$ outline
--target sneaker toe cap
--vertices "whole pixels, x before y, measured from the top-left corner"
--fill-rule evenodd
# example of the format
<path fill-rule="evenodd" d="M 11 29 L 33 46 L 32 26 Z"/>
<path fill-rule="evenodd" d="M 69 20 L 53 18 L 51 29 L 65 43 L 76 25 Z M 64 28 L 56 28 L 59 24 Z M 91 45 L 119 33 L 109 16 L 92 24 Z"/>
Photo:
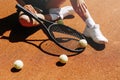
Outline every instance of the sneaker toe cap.
<path fill-rule="evenodd" d="M 105 38 L 97 38 L 93 39 L 96 43 L 101 44 L 109 43 L 107 42 L 109 41 Z"/>

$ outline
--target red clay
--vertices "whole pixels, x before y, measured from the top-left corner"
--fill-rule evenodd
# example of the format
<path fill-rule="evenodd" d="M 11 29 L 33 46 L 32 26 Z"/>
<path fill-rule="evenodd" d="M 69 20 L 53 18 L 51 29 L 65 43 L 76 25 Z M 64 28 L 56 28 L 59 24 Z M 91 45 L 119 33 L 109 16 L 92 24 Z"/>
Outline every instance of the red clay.
<path fill-rule="evenodd" d="M 101 29 L 105 36 L 109 39 L 109 43 L 105 45 L 99 45 L 95 44 L 92 40 L 88 40 L 89 44 L 85 50 L 85 51 L 75 56 L 69 57 L 69 59 L 68 63 L 64 65 L 60 65 L 58 62 L 58 57 L 56 56 L 50 55 L 52 54 L 56 54 L 69 53 L 66 51 L 61 49 L 53 44 L 52 49 L 49 45 L 53 43 L 49 41 L 51 40 L 46 40 L 47 38 L 45 34 L 43 33 L 41 29 L 35 28 L 29 29 L 21 27 L 17 21 L 16 9 L 15 8 L 16 2 L 13 0 L 3 0 L 5 1 L 0 1 L 0 34 L 2 37 L 0 40 L 0 80 L 120 80 L 120 49 L 119 51 L 120 44 L 120 38 L 119 34 L 120 26 L 119 27 L 120 19 L 120 10 L 119 6 L 120 2 L 119 0 L 93 0 L 89 1 L 87 0 L 87 4 L 90 11 L 95 21 L 101 25 Z M 70 26 L 75 29 L 81 32 L 83 32 L 85 24 L 84 23 L 78 16 L 79 15 L 75 14 L 75 17 L 71 19 L 66 19 L 64 20 L 65 24 Z M 24 64 L 23 70 L 17 71 L 13 68 L 13 62 L 18 59 L 19 59 L 23 60 Z M 64 5 L 70 4 L 68 0 Z M 22 41 L 25 40 L 27 41 Z"/>

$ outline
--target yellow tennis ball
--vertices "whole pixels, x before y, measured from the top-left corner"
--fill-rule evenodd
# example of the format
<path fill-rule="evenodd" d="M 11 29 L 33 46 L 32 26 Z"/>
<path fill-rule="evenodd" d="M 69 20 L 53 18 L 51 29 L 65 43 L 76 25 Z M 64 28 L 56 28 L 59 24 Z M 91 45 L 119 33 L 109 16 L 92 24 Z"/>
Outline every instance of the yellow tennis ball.
<path fill-rule="evenodd" d="M 59 56 L 59 59 L 61 63 L 65 64 L 68 60 L 68 59 L 67 55 L 63 54 Z"/>
<path fill-rule="evenodd" d="M 83 48 L 85 48 L 88 44 L 86 40 L 85 39 L 81 39 L 80 41 L 79 39 L 80 46 Z"/>
<path fill-rule="evenodd" d="M 22 69 L 24 64 L 23 63 L 21 60 L 16 60 L 14 63 L 14 68 L 18 69 Z"/>
<path fill-rule="evenodd" d="M 64 23 L 62 19 L 61 19 L 56 22 L 59 24 L 64 24 Z"/>

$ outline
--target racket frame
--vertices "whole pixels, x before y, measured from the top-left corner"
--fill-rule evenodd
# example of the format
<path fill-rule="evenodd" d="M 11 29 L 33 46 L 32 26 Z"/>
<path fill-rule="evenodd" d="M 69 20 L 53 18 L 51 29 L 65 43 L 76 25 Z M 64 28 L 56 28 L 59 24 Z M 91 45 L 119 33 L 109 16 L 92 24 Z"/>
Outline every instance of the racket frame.
<path fill-rule="evenodd" d="M 34 14 L 33 14 L 29 11 L 23 7 L 19 4 L 17 4 L 16 7 L 18 10 L 18 11 L 22 11 L 29 16 L 33 18 L 44 26 L 43 28 L 46 33 L 47 31 L 46 35 L 47 33 L 48 38 L 52 40 L 54 42 L 59 46 L 64 49 L 71 52 L 81 52 L 86 48 L 80 48 L 79 50 L 75 50 L 69 49 L 65 47 L 64 47 L 57 42 L 49 31 L 49 28 L 52 26 L 58 24 L 56 25 L 61 25 L 66 27 L 72 30 L 73 30 L 79 34 L 80 34 L 83 39 L 85 39 L 85 38 L 82 34 L 75 30 L 69 27 L 62 24 L 59 24 L 51 21 L 45 20 L 40 18 Z M 44 23 L 45 22 L 50 24 L 48 28 L 46 26 Z"/>

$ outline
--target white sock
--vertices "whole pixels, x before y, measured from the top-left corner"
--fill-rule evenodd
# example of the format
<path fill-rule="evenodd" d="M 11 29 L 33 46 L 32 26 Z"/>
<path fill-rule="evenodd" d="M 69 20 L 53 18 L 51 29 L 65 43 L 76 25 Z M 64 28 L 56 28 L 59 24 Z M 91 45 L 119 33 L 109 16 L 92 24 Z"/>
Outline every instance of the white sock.
<path fill-rule="evenodd" d="M 53 21 L 58 19 L 59 17 L 59 15 L 57 14 L 48 14 L 52 17 L 51 18 Z"/>
<path fill-rule="evenodd" d="M 85 20 L 87 27 L 92 28 L 94 27 L 95 23 L 90 14 L 88 10 L 86 10 L 88 15 L 88 18 Z"/>

